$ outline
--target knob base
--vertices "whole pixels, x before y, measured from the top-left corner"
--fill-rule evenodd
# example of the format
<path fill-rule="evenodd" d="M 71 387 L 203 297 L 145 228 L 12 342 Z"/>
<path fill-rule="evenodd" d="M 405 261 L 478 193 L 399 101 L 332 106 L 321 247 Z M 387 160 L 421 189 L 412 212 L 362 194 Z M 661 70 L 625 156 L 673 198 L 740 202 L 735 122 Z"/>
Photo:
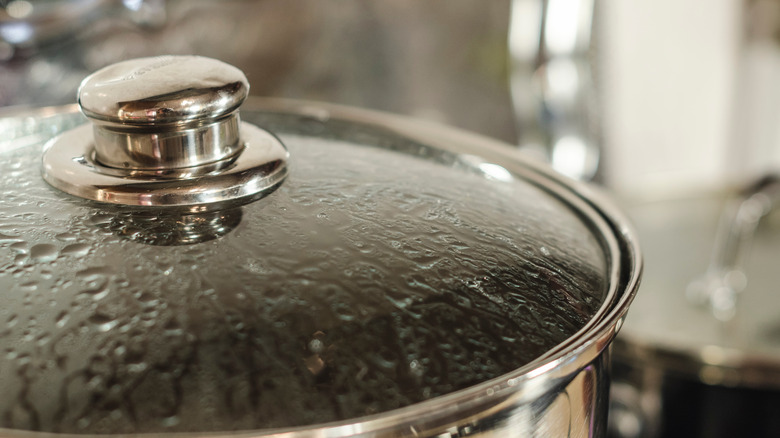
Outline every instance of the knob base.
<path fill-rule="evenodd" d="M 242 147 L 240 153 L 223 160 L 199 166 L 157 170 L 120 169 L 103 165 L 95 157 L 95 145 L 92 126 L 84 125 L 67 132 L 51 140 L 44 148 L 42 175 L 50 185 L 72 195 L 99 202 L 140 207 L 180 207 L 184 210 L 199 211 L 218 209 L 233 204 L 253 201 L 270 193 L 283 181 L 288 172 L 287 164 L 289 155 L 283 144 L 271 134 L 251 124 L 241 122 L 241 137 Z"/>

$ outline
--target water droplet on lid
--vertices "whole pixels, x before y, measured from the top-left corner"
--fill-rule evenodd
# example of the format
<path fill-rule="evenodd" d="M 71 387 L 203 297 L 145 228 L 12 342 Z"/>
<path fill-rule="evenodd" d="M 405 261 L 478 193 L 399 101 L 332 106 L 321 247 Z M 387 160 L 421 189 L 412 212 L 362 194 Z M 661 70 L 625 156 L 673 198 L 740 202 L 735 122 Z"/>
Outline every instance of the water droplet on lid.
<path fill-rule="evenodd" d="M 136 299 L 144 305 L 147 306 L 153 306 L 159 303 L 156 295 L 148 291 L 144 291 L 136 294 Z"/>
<path fill-rule="evenodd" d="M 68 256 L 81 257 L 89 253 L 90 247 L 88 244 L 80 243 L 70 244 L 66 246 L 61 250 L 61 254 Z"/>
<path fill-rule="evenodd" d="M 60 328 L 64 327 L 67 323 L 70 317 L 69 313 L 64 310 L 60 312 L 56 318 L 56 325 L 59 329 Z"/>
<path fill-rule="evenodd" d="M 30 250 L 30 256 L 34 262 L 48 262 L 52 261 L 56 259 L 58 255 L 58 251 L 56 246 L 51 244 L 35 244 Z"/>
<path fill-rule="evenodd" d="M 94 216 L 92 216 L 89 220 L 89 222 L 94 225 L 106 225 L 110 224 L 113 218 L 113 216 L 108 214 L 98 214 Z"/>
<path fill-rule="evenodd" d="M 29 253 L 28 244 L 27 242 L 17 242 L 10 245 L 10 249 L 15 252 L 21 254 L 25 254 Z"/>
<path fill-rule="evenodd" d="M 104 298 L 108 293 L 109 280 L 108 277 L 111 273 L 111 269 L 107 267 L 91 267 L 75 273 L 78 277 L 86 282 L 86 289 L 82 290 L 82 294 L 90 295 L 93 299 L 98 300 Z"/>
<path fill-rule="evenodd" d="M 36 344 L 41 347 L 44 346 L 50 342 L 51 338 L 49 334 L 45 333 L 37 337 Z"/>
<path fill-rule="evenodd" d="M 77 240 L 77 235 L 73 233 L 67 232 L 63 233 L 62 233 L 55 235 L 56 239 L 64 242 L 68 242 Z"/>
<path fill-rule="evenodd" d="M 164 330 L 166 334 L 171 335 L 179 335 L 183 334 L 183 330 L 179 324 L 175 319 L 170 319 L 164 326 Z"/>
<path fill-rule="evenodd" d="M 119 321 L 115 318 L 101 313 L 95 313 L 88 319 L 90 323 L 94 324 L 96 328 L 100 331 L 106 332 L 110 330 L 117 325 Z"/>
<path fill-rule="evenodd" d="M 25 365 L 31 362 L 32 359 L 28 353 L 20 353 L 16 358 L 18 364 L 21 365 Z"/>

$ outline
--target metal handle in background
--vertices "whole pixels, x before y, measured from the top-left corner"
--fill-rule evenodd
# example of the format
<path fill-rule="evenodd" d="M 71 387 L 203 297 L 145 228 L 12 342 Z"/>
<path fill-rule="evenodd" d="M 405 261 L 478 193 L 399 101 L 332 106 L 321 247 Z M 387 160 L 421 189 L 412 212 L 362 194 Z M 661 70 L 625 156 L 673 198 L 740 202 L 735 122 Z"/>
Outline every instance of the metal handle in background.
<path fill-rule="evenodd" d="M 721 217 L 711 261 L 706 273 L 688 285 L 686 294 L 693 303 L 709 306 L 717 319 L 727 321 L 735 316 L 738 296 L 748 283 L 743 269 L 744 261 L 749 249 L 760 221 L 780 203 L 780 175 L 770 175 L 761 179 L 726 207 Z"/>
<path fill-rule="evenodd" d="M 510 57 L 510 85 L 520 147 L 544 158 L 558 171 L 575 179 L 590 180 L 597 177 L 600 158 L 600 135 L 592 64 L 592 34 L 595 0 L 513 0 L 508 42 Z"/>

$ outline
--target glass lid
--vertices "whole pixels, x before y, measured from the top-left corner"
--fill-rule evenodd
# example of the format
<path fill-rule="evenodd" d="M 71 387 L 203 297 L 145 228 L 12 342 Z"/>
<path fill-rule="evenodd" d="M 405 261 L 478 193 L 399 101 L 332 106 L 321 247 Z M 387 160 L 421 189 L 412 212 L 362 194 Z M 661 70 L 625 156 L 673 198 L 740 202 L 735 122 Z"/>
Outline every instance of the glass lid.
<path fill-rule="evenodd" d="M 71 107 L 41 110 L 0 120 L 0 287 L 3 303 L 0 307 L 0 426 L 4 428 L 91 434 L 277 429 L 339 421 L 381 413 L 456 392 L 561 354 L 611 307 L 616 287 L 614 246 L 598 213 L 565 185 L 487 140 L 394 117 L 306 104 L 276 103 L 242 106 L 241 121 L 268 130 L 289 151 L 288 173 L 250 199 L 206 209 L 108 204 L 65 194 L 41 178 L 41 149 L 49 137 L 71 127 L 84 130 L 86 120 Z M 190 177 L 186 184 L 220 171 Z M 168 179 L 143 174 L 152 181 Z"/>

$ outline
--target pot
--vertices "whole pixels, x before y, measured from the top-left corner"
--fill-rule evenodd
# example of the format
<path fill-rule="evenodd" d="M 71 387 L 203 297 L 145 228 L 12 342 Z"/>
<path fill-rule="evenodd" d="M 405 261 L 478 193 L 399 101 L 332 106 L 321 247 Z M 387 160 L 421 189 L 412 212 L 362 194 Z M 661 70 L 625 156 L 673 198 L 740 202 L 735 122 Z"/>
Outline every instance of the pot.
<path fill-rule="evenodd" d="M 780 185 L 776 176 L 769 176 L 739 192 L 694 193 L 675 199 L 663 199 L 629 205 L 628 210 L 637 225 L 650 265 L 643 287 L 648 292 L 636 301 L 614 348 L 614 380 L 610 418 L 612 437 L 682 437 L 779 436 L 780 428 L 776 413 L 780 406 L 780 323 L 775 290 L 780 224 L 774 208 L 780 198 Z"/>
<path fill-rule="evenodd" d="M 622 216 L 598 194 L 521 157 L 502 144 L 462 132 L 384 114 L 311 103 L 245 99 L 249 85 L 241 72 L 218 61 L 197 57 L 163 57 L 126 61 L 96 72 L 82 83 L 77 107 L 44 108 L 1 118 L 0 283 L 7 294 L 0 316 L 2 322 L 0 378 L 7 395 L 0 403 L 3 436 L 20 437 L 36 431 L 74 436 L 101 434 L 227 434 L 235 436 L 603 436 L 606 430 L 609 347 L 636 291 L 641 267 L 636 241 Z"/>

